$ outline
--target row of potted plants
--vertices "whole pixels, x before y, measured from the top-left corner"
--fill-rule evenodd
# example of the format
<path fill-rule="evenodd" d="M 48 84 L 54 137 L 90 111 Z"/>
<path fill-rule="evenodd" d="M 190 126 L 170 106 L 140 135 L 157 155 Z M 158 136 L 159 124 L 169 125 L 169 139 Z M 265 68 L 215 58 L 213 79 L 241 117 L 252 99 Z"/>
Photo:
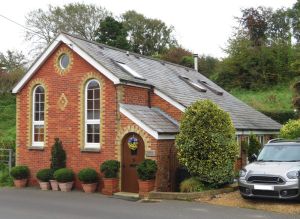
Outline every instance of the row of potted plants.
<path fill-rule="evenodd" d="M 51 186 L 52 190 L 59 190 L 66 192 L 71 190 L 73 186 L 74 182 L 75 174 L 71 169 L 66 168 L 62 168 L 55 171 L 51 169 L 43 169 L 39 171 L 36 175 L 42 190 L 49 190 Z M 111 195 L 116 192 L 118 192 L 119 185 L 118 172 L 119 174 L 120 165 L 119 161 L 113 160 L 107 160 L 101 164 L 100 169 L 104 176 L 103 180 L 104 186 L 102 193 L 107 195 Z M 154 181 L 157 169 L 156 161 L 146 159 L 142 163 L 137 166 L 137 174 L 139 179 L 140 195 L 143 196 L 150 191 L 154 190 Z M 90 168 L 86 168 L 81 170 L 78 174 L 78 178 L 82 183 L 83 190 L 88 193 L 91 193 L 96 191 L 99 180 L 99 176 L 95 169 Z M 15 186 L 19 188 L 26 186 L 27 180 L 29 176 L 29 171 L 28 167 L 24 166 L 15 166 L 11 171 L 11 175 L 14 179 Z"/>

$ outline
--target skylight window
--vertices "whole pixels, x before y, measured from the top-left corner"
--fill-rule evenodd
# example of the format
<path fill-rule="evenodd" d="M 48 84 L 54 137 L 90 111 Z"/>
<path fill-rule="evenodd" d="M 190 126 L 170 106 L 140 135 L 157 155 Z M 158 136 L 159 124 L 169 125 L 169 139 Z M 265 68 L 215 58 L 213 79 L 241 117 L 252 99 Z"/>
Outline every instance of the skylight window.
<path fill-rule="evenodd" d="M 202 84 L 203 85 L 216 94 L 221 96 L 222 94 L 223 96 L 223 92 L 218 90 L 214 88 L 205 81 L 198 80 L 198 82 Z"/>
<path fill-rule="evenodd" d="M 116 62 L 119 66 L 134 77 L 136 78 L 145 80 L 145 78 L 135 71 L 125 64 L 120 62 Z"/>
<path fill-rule="evenodd" d="M 178 77 L 180 78 L 188 84 L 197 90 L 201 92 L 206 92 L 207 90 L 206 88 L 202 86 L 198 83 L 193 81 L 186 77 L 180 76 Z"/>

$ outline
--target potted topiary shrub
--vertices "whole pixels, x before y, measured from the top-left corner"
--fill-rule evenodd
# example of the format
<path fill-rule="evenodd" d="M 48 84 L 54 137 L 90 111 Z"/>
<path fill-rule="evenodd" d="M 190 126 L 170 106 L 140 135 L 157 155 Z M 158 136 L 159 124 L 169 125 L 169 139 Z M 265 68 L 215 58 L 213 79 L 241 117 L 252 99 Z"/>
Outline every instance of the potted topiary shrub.
<path fill-rule="evenodd" d="M 98 182 L 98 174 L 94 169 L 90 168 L 84 168 L 86 169 L 82 169 L 78 174 L 78 177 L 79 179 L 82 183 L 82 185 L 84 192 L 88 193 L 92 193 L 96 190 Z"/>
<path fill-rule="evenodd" d="M 63 168 L 62 169 L 56 170 L 54 173 L 54 178 L 58 183 L 60 190 L 64 192 L 70 192 L 73 186 L 74 182 L 74 173 L 71 169 Z"/>
<path fill-rule="evenodd" d="M 67 167 L 66 166 L 66 153 L 63 147 L 62 143 L 59 138 L 55 138 L 55 142 L 51 150 L 51 163 L 50 167 L 53 171 L 53 172 L 59 169 Z M 53 191 L 57 191 L 59 190 L 58 183 L 53 177 L 50 181 L 51 187 Z"/>
<path fill-rule="evenodd" d="M 28 180 L 29 174 L 29 168 L 26 166 L 17 166 L 12 168 L 10 173 L 14 180 L 14 184 L 16 188 L 22 188 L 26 186 Z"/>
<path fill-rule="evenodd" d="M 157 170 L 157 165 L 155 161 L 154 160 L 146 159 L 144 161 L 137 166 L 137 173 L 139 180 L 138 179 L 139 187 L 139 193 L 140 197 L 144 197 L 148 195 L 149 192 L 154 190 L 155 182 L 155 177 Z"/>
<path fill-rule="evenodd" d="M 104 185 L 104 189 L 103 187 L 102 193 L 106 195 L 113 195 L 113 193 L 115 193 L 119 191 L 118 186 L 119 183 L 118 174 L 120 167 L 120 162 L 116 160 L 108 160 L 104 162 L 103 162 L 100 167 L 100 171 L 104 174 L 104 180 L 103 178 Z"/>
<path fill-rule="evenodd" d="M 42 169 L 37 172 L 36 176 L 39 181 L 39 183 L 41 190 L 49 190 L 50 188 L 50 184 L 49 182 L 52 178 L 53 180 L 53 170 L 51 169 Z"/>

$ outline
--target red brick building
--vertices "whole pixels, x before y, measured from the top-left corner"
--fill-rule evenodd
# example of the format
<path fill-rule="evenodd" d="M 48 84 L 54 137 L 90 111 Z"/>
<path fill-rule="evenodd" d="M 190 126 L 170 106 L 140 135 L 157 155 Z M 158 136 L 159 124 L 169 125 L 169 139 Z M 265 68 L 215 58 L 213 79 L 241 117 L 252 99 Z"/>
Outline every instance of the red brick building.
<path fill-rule="evenodd" d="M 99 171 L 99 167 L 102 162 L 109 159 L 116 159 L 121 162 L 120 181 L 120 191 L 137 192 L 137 179 L 134 167 L 142 160 L 148 158 L 156 160 L 159 167 L 156 180 L 156 189 L 160 191 L 168 191 L 174 188 L 174 172 L 177 164 L 174 143 L 175 136 L 178 132 L 178 124 L 185 108 L 199 99 L 210 99 L 230 114 L 236 129 L 237 142 L 251 133 L 261 135 L 260 140 L 265 141 L 273 134 L 277 134 L 281 125 L 238 100 L 208 79 L 192 69 L 121 50 L 86 40 L 67 34 L 60 34 L 39 58 L 35 61 L 30 69 L 13 90 L 17 98 L 17 163 L 29 166 L 32 176 L 30 182 L 35 184 L 35 174 L 40 169 L 50 167 L 50 151 L 56 137 L 61 139 L 67 154 L 67 167 L 71 168 L 76 172 L 85 167 L 91 167 Z M 133 139 L 138 141 L 138 148 L 135 152 L 129 149 L 128 142 Z"/>

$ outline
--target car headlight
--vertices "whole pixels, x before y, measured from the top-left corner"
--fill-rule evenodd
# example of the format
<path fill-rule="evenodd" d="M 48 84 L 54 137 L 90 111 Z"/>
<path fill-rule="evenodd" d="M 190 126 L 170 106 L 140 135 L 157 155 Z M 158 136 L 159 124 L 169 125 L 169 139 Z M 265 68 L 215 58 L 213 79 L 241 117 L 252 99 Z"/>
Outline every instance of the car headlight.
<path fill-rule="evenodd" d="M 299 171 L 291 171 L 286 174 L 289 179 L 295 179 L 299 178 Z"/>
<path fill-rule="evenodd" d="M 241 169 L 239 172 L 239 176 L 241 177 L 245 177 L 247 172 L 246 169 Z"/>

